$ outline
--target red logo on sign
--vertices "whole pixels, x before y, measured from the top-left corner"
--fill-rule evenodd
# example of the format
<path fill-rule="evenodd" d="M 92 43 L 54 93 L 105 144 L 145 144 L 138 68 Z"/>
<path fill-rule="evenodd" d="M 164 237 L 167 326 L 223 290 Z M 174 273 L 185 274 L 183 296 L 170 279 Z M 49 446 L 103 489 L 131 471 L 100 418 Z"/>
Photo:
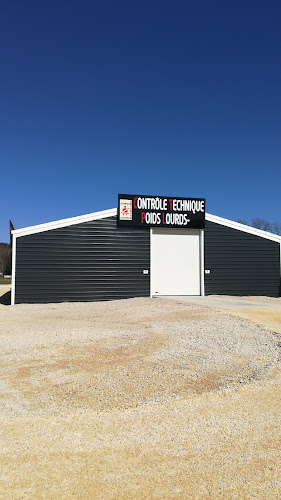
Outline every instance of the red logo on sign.
<path fill-rule="evenodd" d="M 125 205 L 122 210 L 122 212 L 121 210 L 122 215 L 128 215 L 129 214 L 129 210 L 126 205 Z"/>

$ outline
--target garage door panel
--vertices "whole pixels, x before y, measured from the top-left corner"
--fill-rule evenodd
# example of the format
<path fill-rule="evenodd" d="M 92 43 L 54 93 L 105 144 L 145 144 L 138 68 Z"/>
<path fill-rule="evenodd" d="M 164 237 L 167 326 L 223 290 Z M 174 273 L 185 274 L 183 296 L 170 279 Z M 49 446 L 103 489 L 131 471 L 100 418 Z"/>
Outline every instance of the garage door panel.
<path fill-rule="evenodd" d="M 199 231 L 194 230 L 157 228 L 152 230 L 151 251 L 151 273 L 152 295 L 200 295 L 200 242 Z"/>

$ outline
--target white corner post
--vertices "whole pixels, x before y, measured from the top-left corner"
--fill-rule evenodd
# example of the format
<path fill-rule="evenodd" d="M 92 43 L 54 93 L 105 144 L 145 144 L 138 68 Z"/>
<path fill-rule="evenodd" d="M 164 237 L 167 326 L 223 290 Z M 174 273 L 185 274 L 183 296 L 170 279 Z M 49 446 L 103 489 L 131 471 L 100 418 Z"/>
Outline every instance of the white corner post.
<path fill-rule="evenodd" d="M 201 296 L 205 296 L 205 288 L 204 281 L 205 277 L 204 266 L 204 230 L 200 230 L 200 294 Z"/>
<path fill-rule="evenodd" d="M 14 305 L 15 303 L 15 280 L 16 262 L 16 237 L 13 233 L 12 238 L 12 277 L 11 296 L 11 305 Z"/>
<path fill-rule="evenodd" d="M 150 298 L 152 298 L 152 242 L 153 238 L 152 237 L 153 233 L 153 229 L 151 227 L 150 230 Z"/>

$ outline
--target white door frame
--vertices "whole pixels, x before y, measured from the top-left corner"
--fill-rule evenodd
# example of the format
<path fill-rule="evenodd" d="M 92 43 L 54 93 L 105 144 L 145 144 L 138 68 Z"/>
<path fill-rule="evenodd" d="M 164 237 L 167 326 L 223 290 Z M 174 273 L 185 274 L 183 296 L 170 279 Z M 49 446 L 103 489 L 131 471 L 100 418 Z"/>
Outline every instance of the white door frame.
<path fill-rule="evenodd" d="M 205 296 L 204 275 L 204 230 L 202 229 L 203 230 L 199 230 L 199 238 L 200 256 L 199 260 L 200 264 L 200 296 Z M 153 297 L 152 290 L 152 275 L 153 271 L 152 260 L 152 244 L 153 228 L 150 228 L 150 295 L 151 299 Z"/>

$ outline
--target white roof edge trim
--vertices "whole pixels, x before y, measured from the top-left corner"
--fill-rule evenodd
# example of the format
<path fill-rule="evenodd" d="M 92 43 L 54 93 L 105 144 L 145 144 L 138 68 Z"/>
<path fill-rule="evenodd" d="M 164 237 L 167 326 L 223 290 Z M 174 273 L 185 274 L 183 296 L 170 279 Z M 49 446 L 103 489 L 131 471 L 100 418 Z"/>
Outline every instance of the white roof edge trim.
<path fill-rule="evenodd" d="M 117 208 L 115 208 L 106 210 L 60 220 L 14 230 L 12 232 L 15 238 L 31 234 L 35 234 L 37 233 L 68 226 L 96 220 L 117 215 Z M 237 222 L 207 213 L 206 214 L 206 220 L 251 234 L 281 243 L 281 236 L 248 226 Z"/>
<path fill-rule="evenodd" d="M 230 220 L 226 219 L 210 214 L 206 213 L 205 216 L 206 220 L 212 222 L 229 227 L 235 229 L 267 239 L 281 243 L 281 236 L 255 228 Z"/>
<path fill-rule="evenodd" d="M 51 230 L 69 226 L 82 223 L 84 222 L 88 222 L 108 217 L 117 215 L 117 207 L 112 209 L 106 210 L 92 213 L 74 217 L 41 224 L 18 229 L 12 231 L 13 237 L 19 237 L 23 236 Z"/>

